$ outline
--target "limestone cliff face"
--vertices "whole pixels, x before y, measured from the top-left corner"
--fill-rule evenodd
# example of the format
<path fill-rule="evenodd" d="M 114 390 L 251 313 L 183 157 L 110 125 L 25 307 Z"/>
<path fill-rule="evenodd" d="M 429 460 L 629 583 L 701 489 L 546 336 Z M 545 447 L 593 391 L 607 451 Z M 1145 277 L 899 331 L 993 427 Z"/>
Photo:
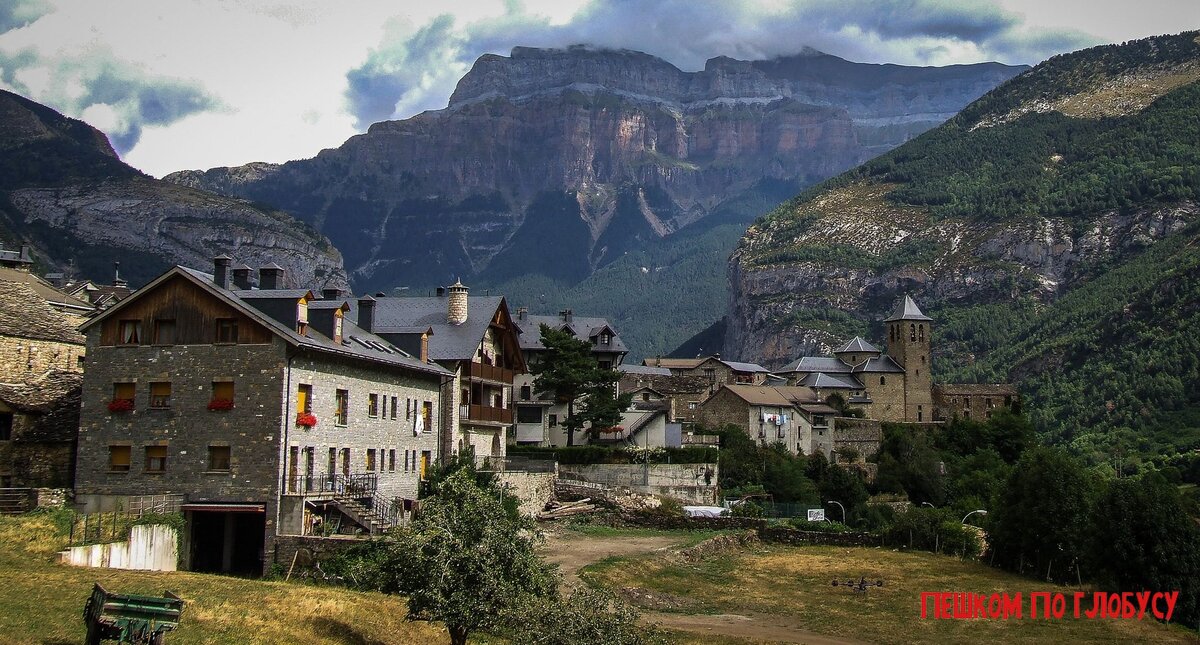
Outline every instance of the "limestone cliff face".
<path fill-rule="evenodd" d="M 113 262 L 121 261 L 121 274 L 137 287 L 175 263 L 205 269 L 216 254 L 228 253 L 239 262 L 259 266 L 275 261 L 286 269 L 285 281 L 295 285 L 346 286 L 348 282 L 339 253 L 322 235 L 286 214 L 243 201 L 148 178 L 122 163 L 103 134 L 88 125 L 10 93 L 0 92 L 0 228 L 9 243 L 32 242 L 36 257 L 51 268 L 78 271 L 82 276 L 105 281 L 111 274 Z"/>
<path fill-rule="evenodd" d="M 789 59 L 750 62 L 715 58 L 700 72 L 684 72 L 659 59 L 638 52 L 516 48 L 510 57 L 484 55 L 460 82 L 446 109 L 379 124 L 310 160 L 176 173 L 168 181 L 263 201 L 303 217 L 330 237 L 341 248 L 355 277 L 367 285 L 434 284 L 487 271 L 492 278 L 536 273 L 568 280 L 580 279 L 628 250 L 643 247 L 714 215 L 727 221 L 753 217 L 739 201 L 773 203 L 780 190 L 792 190 L 844 170 L 934 124 L 1021 69 L 996 65 L 935 69 L 861 65 L 813 52 Z M 553 262 L 539 258 L 549 238 L 571 251 Z"/>
<path fill-rule="evenodd" d="M 1175 178 L 1180 161 L 1198 153 L 1193 127 L 1200 88 L 1200 37 L 1192 33 L 1082 51 L 1052 59 L 982 97 L 936 130 L 794 199 L 749 227 L 729 262 L 730 304 L 724 354 L 774 368 L 802 355 L 827 352 L 850 333 L 870 333 L 901 295 L 911 294 L 944 321 L 975 315 L 970 329 L 955 333 L 1003 336 L 991 328 L 986 307 L 1025 307 L 1031 317 L 1069 292 L 1116 268 L 1200 219 L 1200 187 L 1194 176 Z M 972 356 L 946 356 L 961 365 L 971 365 Z M 989 345 L 975 337 L 962 344 L 978 347 Z M 952 354 L 949 337 L 942 350 Z"/>

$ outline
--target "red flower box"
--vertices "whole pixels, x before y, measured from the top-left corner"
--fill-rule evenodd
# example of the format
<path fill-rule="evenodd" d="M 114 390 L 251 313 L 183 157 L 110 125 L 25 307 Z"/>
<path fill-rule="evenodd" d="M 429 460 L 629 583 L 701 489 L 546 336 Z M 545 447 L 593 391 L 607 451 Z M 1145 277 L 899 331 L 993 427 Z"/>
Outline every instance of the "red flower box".
<path fill-rule="evenodd" d="M 207 404 L 207 409 L 211 411 L 225 411 L 233 409 L 234 405 L 234 401 L 232 399 L 214 398 Z"/>
<path fill-rule="evenodd" d="M 115 413 L 132 411 L 134 408 L 134 401 L 131 399 L 114 399 L 107 405 L 108 411 Z"/>
<path fill-rule="evenodd" d="M 605 428 L 600 428 L 599 431 L 600 433 L 611 434 L 619 433 L 624 431 L 624 428 L 621 426 L 612 426 Z"/>
<path fill-rule="evenodd" d="M 301 413 L 297 415 L 296 422 L 297 425 L 305 427 L 313 427 L 317 425 L 317 419 L 313 413 Z"/>

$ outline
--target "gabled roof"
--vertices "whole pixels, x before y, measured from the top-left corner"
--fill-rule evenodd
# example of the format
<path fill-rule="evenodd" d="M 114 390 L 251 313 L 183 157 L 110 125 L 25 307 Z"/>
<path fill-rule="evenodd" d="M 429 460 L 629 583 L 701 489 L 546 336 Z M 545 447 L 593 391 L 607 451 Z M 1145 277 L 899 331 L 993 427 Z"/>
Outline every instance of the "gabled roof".
<path fill-rule="evenodd" d="M 882 356 L 871 358 L 858 365 L 853 368 L 853 373 L 905 373 L 904 369 L 889 356 L 883 354 Z"/>
<path fill-rule="evenodd" d="M 75 330 L 76 321 L 72 321 L 66 314 L 44 296 L 44 292 L 52 287 L 39 288 L 36 276 L 22 272 L 0 267 L 0 335 L 83 345 L 86 339 Z M 62 297 L 79 305 L 83 304 L 68 295 L 60 293 Z M 22 275 L 34 281 L 25 279 L 9 280 L 9 276 L 19 279 Z M 83 306 L 90 311 L 91 307 Z"/>
<path fill-rule="evenodd" d="M 864 388 L 863 384 L 858 379 L 851 375 L 845 374 L 830 374 L 819 372 L 808 374 L 800 383 L 806 387 L 828 389 L 845 389 L 860 390 Z"/>
<path fill-rule="evenodd" d="M 900 302 L 889 317 L 885 319 L 885 322 L 890 322 L 900 320 L 931 321 L 930 317 L 924 315 L 910 296 L 905 295 L 904 299 Z"/>
<path fill-rule="evenodd" d="M 847 353 L 881 353 L 881 351 L 863 338 L 857 336 L 835 351 L 834 354 Z"/>
<path fill-rule="evenodd" d="M 808 373 L 816 372 L 833 373 L 851 373 L 852 367 L 843 362 L 839 359 L 831 357 L 813 357 L 803 357 L 786 367 L 781 371 L 785 373 L 791 372 Z"/>
<path fill-rule="evenodd" d="M 221 288 L 213 283 L 211 274 L 179 266 L 175 266 L 115 305 L 82 325 L 80 331 L 118 313 L 171 278 L 177 276 L 187 280 L 262 325 L 294 347 L 326 353 L 352 357 L 444 376 L 450 373 L 439 366 L 423 362 L 396 348 L 379 336 L 366 332 L 349 320 L 343 322 L 343 341 L 338 343 L 322 334 L 310 325 L 306 336 L 302 336 L 293 329 L 260 310 L 255 305 L 257 291 L 232 291 Z M 299 297 L 312 292 L 301 290 L 264 290 L 266 300 Z M 351 342 L 353 336 L 369 342 Z"/>
<path fill-rule="evenodd" d="M 82 314 L 90 313 L 93 308 L 64 291 L 57 288 L 45 280 L 27 271 L 0 266 L 0 281 L 24 284 L 41 299 L 57 307 L 74 310 Z"/>
<path fill-rule="evenodd" d="M 598 317 L 589 317 L 573 315 L 569 324 L 560 316 L 526 314 L 513 319 L 520 332 L 520 346 L 522 350 L 544 350 L 540 336 L 540 325 L 544 324 L 553 329 L 569 328 L 576 338 L 592 340 L 606 330 L 613 336 L 608 346 L 595 344 L 592 351 L 599 352 L 626 353 L 628 349 L 607 319 Z"/>
<path fill-rule="evenodd" d="M 739 372 L 762 373 L 768 373 L 767 369 L 757 364 L 751 363 L 721 360 L 721 362 L 735 371 Z"/>
<path fill-rule="evenodd" d="M 819 401 L 814 391 L 807 387 L 788 386 L 740 385 L 727 385 L 721 386 L 750 405 L 761 405 L 783 407 L 789 407 L 803 403 L 815 403 Z"/>
<path fill-rule="evenodd" d="M 617 370 L 623 373 L 639 375 L 666 376 L 671 376 L 670 369 L 663 367 L 654 367 L 642 365 L 621 364 L 617 366 Z"/>

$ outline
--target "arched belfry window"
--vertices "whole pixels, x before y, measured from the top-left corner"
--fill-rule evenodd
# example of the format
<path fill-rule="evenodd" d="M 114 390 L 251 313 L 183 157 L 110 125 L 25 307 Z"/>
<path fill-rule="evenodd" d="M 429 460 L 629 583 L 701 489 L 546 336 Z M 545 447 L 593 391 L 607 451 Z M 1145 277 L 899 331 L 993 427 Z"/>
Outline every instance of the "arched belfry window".
<path fill-rule="evenodd" d="M 925 334 L 924 325 L 920 324 L 918 327 L 918 332 L 919 338 L 922 343 L 925 341 Z"/>
<path fill-rule="evenodd" d="M 910 341 L 917 341 L 917 334 L 916 325 L 910 323 Z"/>
<path fill-rule="evenodd" d="M 885 376 L 880 376 L 879 380 L 879 384 L 882 386 L 886 384 Z"/>

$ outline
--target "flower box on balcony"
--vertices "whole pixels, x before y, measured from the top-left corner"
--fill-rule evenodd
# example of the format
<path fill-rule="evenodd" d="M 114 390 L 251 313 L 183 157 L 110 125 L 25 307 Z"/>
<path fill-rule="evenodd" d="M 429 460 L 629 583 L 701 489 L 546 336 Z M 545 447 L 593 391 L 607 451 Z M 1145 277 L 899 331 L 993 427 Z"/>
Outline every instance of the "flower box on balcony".
<path fill-rule="evenodd" d="M 232 399 L 220 398 L 214 398 L 207 404 L 207 409 L 211 411 L 227 411 L 234 408 L 234 402 Z"/>
<path fill-rule="evenodd" d="M 317 419 L 313 413 L 301 413 L 297 415 L 296 421 L 296 425 L 310 428 L 317 425 Z"/>
<path fill-rule="evenodd" d="M 131 399 L 113 399 L 107 406 L 108 410 L 113 413 L 120 413 L 132 411 L 134 408 L 134 401 Z"/>
<path fill-rule="evenodd" d="M 600 428 L 599 431 L 600 433 L 607 434 L 614 434 L 623 432 L 624 428 L 621 426 L 610 426 L 612 427 Z"/>

